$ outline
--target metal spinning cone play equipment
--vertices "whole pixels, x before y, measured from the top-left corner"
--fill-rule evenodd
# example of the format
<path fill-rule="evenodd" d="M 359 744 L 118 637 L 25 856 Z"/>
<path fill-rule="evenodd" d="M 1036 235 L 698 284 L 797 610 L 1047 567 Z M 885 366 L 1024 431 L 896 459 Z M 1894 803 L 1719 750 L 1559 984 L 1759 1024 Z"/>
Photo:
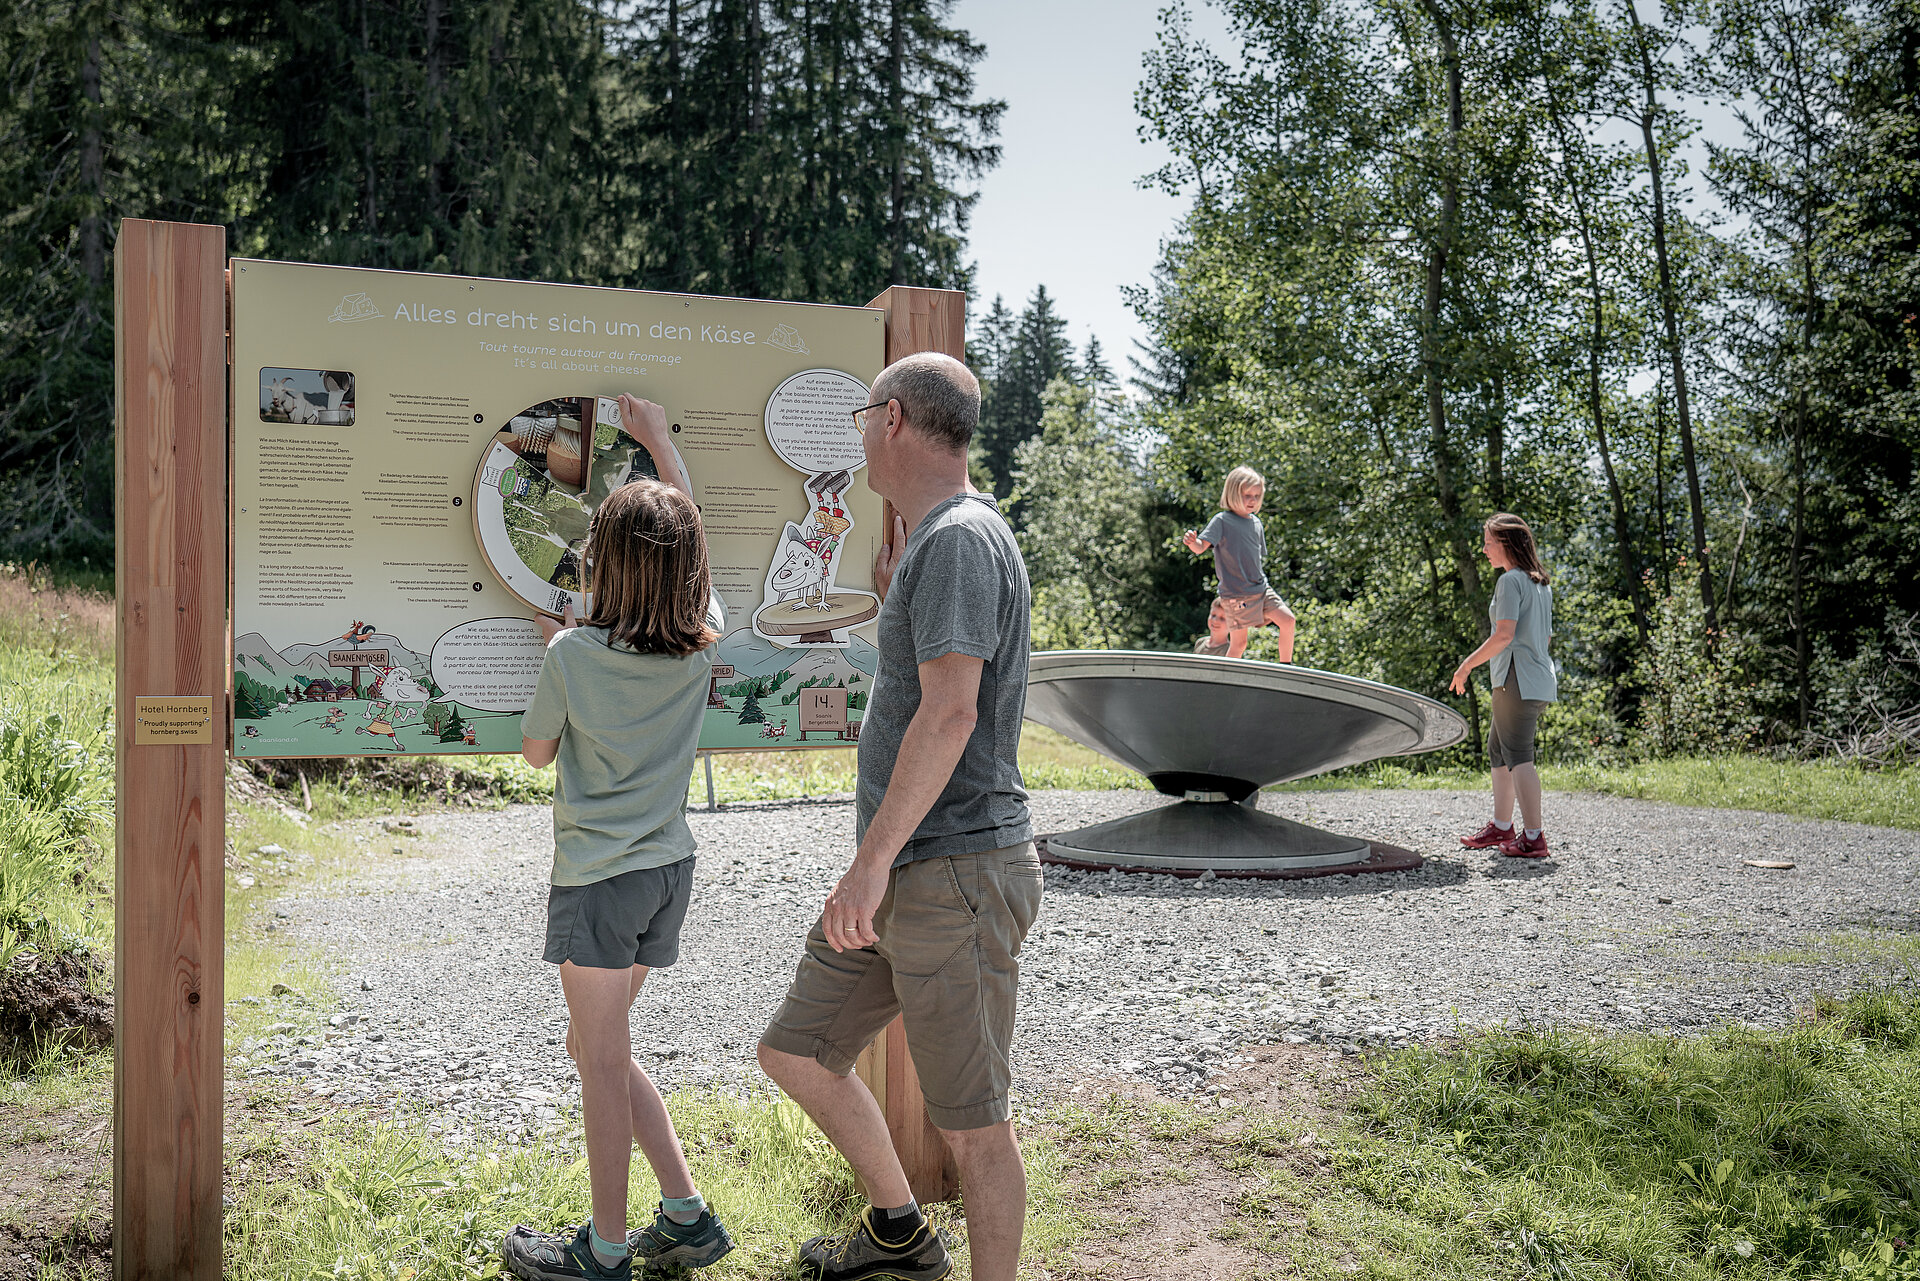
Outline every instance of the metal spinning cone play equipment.
<path fill-rule="evenodd" d="M 1397 870 L 1419 866 L 1420 856 L 1404 849 L 1319 830 L 1257 808 L 1259 788 L 1378 759 L 1440 750 L 1464 739 L 1468 726 L 1458 714 L 1432 699 L 1381 683 L 1296 666 L 1208 656 L 1134 651 L 1046 651 L 1031 656 L 1026 716 L 1144 774 L 1158 791 L 1181 799 L 1151 811 L 1044 838 L 1045 860 L 1080 867 L 1161 873 L 1276 878 Z"/>

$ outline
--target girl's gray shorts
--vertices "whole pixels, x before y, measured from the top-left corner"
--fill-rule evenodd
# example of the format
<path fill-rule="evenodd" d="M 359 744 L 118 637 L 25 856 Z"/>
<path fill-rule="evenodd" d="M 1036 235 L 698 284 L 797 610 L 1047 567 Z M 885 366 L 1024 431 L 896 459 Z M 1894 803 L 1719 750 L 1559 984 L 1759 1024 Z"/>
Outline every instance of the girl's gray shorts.
<path fill-rule="evenodd" d="M 678 957 L 680 932 L 689 906 L 695 859 L 689 856 L 674 863 L 629 871 L 599 882 L 578 886 L 550 886 L 545 960 L 556 965 L 568 961 L 585 968 L 625 969 L 638 964 L 654 968 L 674 965 Z"/>
<path fill-rule="evenodd" d="M 1521 699 L 1515 678 L 1510 673 L 1507 682 L 1493 689 L 1491 714 L 1487 740 L 1488 761 L 1492 768 L 1507 768 L 1534 762 L 1536 733 L 1539 720 L 1547 705 L 1546 700 Z"/>

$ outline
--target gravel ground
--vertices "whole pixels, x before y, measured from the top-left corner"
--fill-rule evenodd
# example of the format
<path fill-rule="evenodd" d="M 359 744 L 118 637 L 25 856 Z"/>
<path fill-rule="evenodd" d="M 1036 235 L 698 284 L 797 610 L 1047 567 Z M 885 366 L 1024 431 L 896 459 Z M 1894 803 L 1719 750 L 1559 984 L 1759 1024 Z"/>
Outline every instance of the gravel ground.
<path fill-rule="evenodd" d="M 1137 1077 L 1170 1094 L 1202 1094 L 1244 1046 L 1279 1042 L 1398 1046 L 1467 1027 L 1545 1022 L 1682 1030 L 1729 1022 L 1777 1026 L 1818 992 L 1839 993 L 1873 977 L 1873 964 L 1779 958 L 1840 930 L 1920 928 L 1914 896 L 1920 833 L 1570 794 L 1547 798 L 1556 858 L 1536 864 L 1460 849 L 1454 837 L 1484 822 L 1484 794 L 1403 791 L 1267 794 L 1266 810 L 1420 851 L 1428 861 L 1417 872 L 1288 882 L 1190 881 L 1047 870 L 1047 900 L 1025 952 L 1015 1073 L 1021 1103 L 1038 1104 L 1086 1081 Z M 280 936 L 324 947 L 343 969 L 340 1012 L 325 1035 L 301 1037 L 290 1026 L 242 1048 L 238 1071 L 286 1079 L 338 1103 L 421 1107 L 450 1142 L 478 1133 L 517 1141 L 563 1124 L 579 1088 L 561 1044 L 567 1018 L 554 971 L 540 961 L 550 842 L 549 810 L 517 806 L 502 812 L 427 814 L 399 837 L 372 821 L 347 825 L 372 850 L 403 844 L 411 857 L 370 859 L 367 875 L 334 892 L 296 894 L 275 905 Z M 690 816 L 702 849 L 680 965 L 653 974 L 633 1016 L 636 1052 L 662 1085 L 764 1088 L 752 1047 L 792 974 L 802 938 L 850 854 L 852 805 L 839 800 L 731 806 Z M 1149 792 L 1040 792 L 1033 797 L 1037 831 L 1057 833 L 1164 802 Z M 1794 870 L 1754 869 L 1744 859 L 1792 859 Z"/>

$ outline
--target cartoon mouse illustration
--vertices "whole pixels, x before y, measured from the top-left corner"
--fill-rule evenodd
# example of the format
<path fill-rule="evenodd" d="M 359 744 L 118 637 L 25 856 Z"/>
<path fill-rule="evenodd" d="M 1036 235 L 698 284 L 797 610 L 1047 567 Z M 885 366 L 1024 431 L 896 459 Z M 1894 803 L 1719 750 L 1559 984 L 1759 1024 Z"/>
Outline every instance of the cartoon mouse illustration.
<path fill-rule="evenodd" d="M 336 707 L 330 710 L 328 714 L 320 723 L 323 728 L 332 728 L 337 735 L 342 732 L 346 713 L 344 708 Z"/>
<path fill-rule="evenodd" d="M 819 552 L 809 546 L 806 536 L 798 526 L 790 521 L 785 524 L 781 545 L 783 558 L 773 569 L 767 584 L 776 594 L 779 601 L 796 601 L 796 608 L 811 603 L 823 612 L 831 607 L 828 597 L 828 573 L 826 561 Z"/>
<path fill-rule="evenodd" d="M 435 700 L 431 691 L 421 684 L 409 669 L 401 667 L 375 668 L 379 675 L 375 690 L 376 698 L 403 703 L 422 703 Z"/>

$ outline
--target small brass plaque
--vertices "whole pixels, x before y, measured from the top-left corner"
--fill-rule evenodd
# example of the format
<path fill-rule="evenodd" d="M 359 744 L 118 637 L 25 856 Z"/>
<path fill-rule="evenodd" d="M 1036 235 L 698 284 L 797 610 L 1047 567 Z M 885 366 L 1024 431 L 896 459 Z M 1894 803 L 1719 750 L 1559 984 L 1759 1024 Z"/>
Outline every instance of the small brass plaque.
<path fill-rule="evenodd" d="M 213 700 L 209 697 L 135 697 L 135 745 L 168 745 L 211 744 L 215 741 L 213 726 Z"/>

